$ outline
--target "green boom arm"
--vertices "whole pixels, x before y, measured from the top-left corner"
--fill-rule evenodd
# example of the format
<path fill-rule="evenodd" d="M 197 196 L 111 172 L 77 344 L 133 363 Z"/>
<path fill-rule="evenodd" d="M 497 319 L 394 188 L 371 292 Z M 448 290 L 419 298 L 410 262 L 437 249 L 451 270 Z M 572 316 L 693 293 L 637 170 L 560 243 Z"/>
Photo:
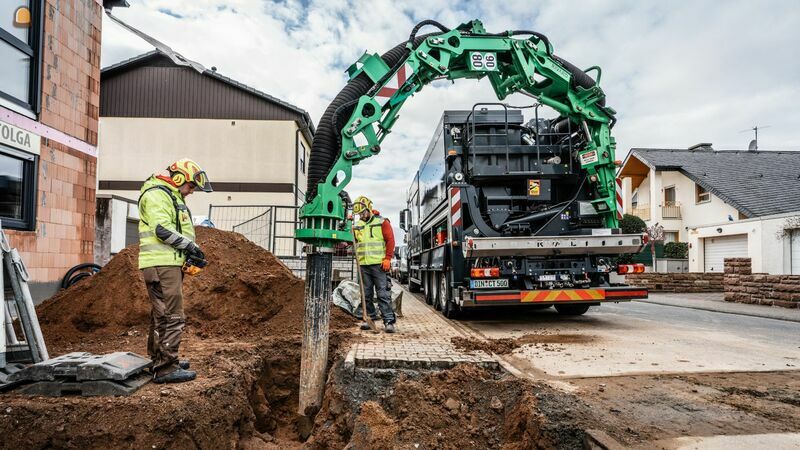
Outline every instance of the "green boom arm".
<path fill-rule="evenodd" d="M 433 80 L 444 78 L 454 80 L 460 78 L 489 79 L 498 98 L 502 100 L 512 93 L 520 92 L 536 98 L 539 103 L 550 107 L 577 125 L 586 143 L 579 151 L 578 158 L 595 190 L 594 205 L 603 218 L 606 227 L 618 227 L 615 196 L 615 141 L 610 132 L 616 111 L 602 104 L 605 96 L 599 85 L 600 69 L 594 66 L 585 72 L 596 71 L 597 79 L 590 85 L 576 83 L 576 69 L 554 55 L 546 38 L 537 34 L 526 39 L 515 38 L 512 32 L 500 35 L 486 33 L 480 21 L 474 20 L 448 32 L 430 36 L 409 52 L 390 75 L 391 70 L 378 54 L 365 54 L 348 70 L 351 80 L 363 72 L 376 84 L 369 92 L 358 99 L 352 114 L 341 131 L 341 152 L 324 182 L 318 184 L 316 193 L 300 210 L 301 223 L 295 234 L 297 239 L 316 246 L 331 247 L 340 242 L 352 242 L 351 222 L 346 219 L 347 207 L 339 196 L 352 177 L 352 166 L 380 152 L 380 145 L 391 131 L 406 100 Z"/>

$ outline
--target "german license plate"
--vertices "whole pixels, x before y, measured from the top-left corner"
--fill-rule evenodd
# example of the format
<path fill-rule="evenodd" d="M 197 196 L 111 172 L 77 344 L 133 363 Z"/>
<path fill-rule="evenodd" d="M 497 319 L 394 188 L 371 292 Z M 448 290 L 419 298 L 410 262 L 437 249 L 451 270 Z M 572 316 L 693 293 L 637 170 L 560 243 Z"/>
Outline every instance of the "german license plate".
<path fill-rule="evenodd" d="M 475 289 L 505 288 L 509 287 L 509 279 L 492 279 L 490 280 L 470 280 L 470 288 Z"/>

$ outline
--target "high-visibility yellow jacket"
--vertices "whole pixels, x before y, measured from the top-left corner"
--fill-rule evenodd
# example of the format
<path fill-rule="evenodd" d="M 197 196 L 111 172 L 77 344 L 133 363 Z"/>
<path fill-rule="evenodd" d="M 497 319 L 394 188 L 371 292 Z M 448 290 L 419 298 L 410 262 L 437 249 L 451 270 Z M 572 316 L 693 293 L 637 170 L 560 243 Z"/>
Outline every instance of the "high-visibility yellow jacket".
<path fill-rule="evenodd" d="M 195 234 L 191 214 L 185 203 L 183 198 L 178 189 L 168 182 L 152 175 L 143 185 L 138 203 L 140 219 L 139 224 L 139 269 L 158 266 L 182 266 L 186 259 L 184 251 L 195 240 Z"/>
<path fill-rule="evenodd" d="M 368 222 L 360 220 L 354 225 L 354 233 L 356 241 L 356 253 L 359 264 L 363 266 L 370 265 L 381 264 L 386 255 L 386 246 L 382 230 L 382 226 L 385 219 L 377 215 L 373 215 Z"/>

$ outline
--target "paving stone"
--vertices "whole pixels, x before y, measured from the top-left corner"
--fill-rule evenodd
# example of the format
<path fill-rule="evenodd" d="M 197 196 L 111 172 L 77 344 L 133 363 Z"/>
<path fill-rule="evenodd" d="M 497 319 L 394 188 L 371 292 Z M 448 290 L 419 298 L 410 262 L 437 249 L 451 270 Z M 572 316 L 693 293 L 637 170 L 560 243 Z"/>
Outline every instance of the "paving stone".
<path fill-rule="evenodd" d="M 404 317 L 399 319 L 397 325 L 397 333 L 393 334 L 363 332 L 364 341 L 353 346 L 355 368 L 425 368 L 446 369 L 462 362 L 470 362 L 479 364 L 491 369 L 499 369 L 500 363 L 487 354 L 467 354 L 455 348 L 450 342 L 453 337 L 464 337 L 481 338 L 453 325 L 453 324 L 411 294 L 404 296 Z"/>

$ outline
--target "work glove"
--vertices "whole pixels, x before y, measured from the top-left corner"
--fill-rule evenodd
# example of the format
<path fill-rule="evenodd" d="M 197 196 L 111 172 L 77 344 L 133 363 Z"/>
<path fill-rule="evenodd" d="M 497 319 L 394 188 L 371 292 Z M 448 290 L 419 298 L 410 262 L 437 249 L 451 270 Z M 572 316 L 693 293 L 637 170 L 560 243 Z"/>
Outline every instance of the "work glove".
<path fill-rule="evenodd" d="M 186 255 L 194 258 L 198 260 L 205 260 L 205 255 L 197 244 L 193 242 L 190 242 L 185 251 L 186 251 Z"/>
<path fill-rule="evenodd" d="M 389 272 L 391 268 L 391 263 L 390 259 L 386 258 L 387 259 L 383 259 L 381 266 L 382 270 L 385 272 Z"/>

